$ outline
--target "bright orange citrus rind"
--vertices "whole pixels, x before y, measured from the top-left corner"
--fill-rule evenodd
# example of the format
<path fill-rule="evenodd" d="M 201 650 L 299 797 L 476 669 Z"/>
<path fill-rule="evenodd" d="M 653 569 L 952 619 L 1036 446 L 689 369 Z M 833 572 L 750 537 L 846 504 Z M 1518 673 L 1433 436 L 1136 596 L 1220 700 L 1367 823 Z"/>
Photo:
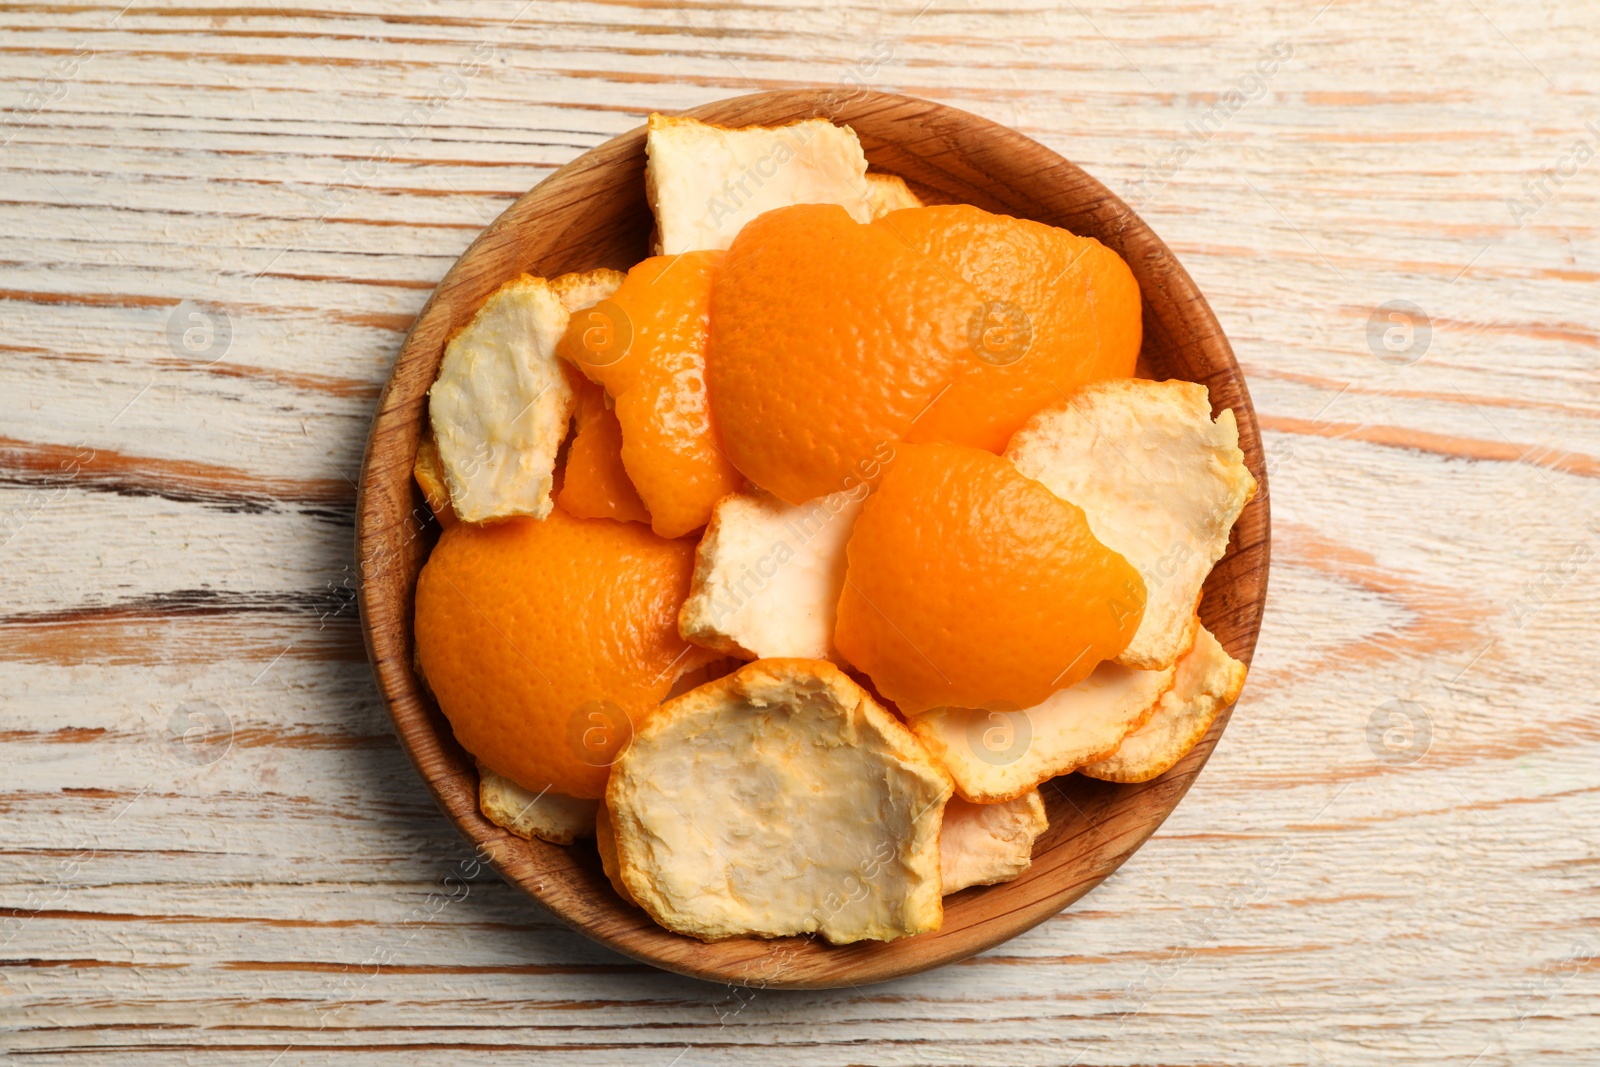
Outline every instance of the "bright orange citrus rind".
<path fill-rule="evenodd" d="M 598 384 L 582 379 L 576 390 L 575 432 L 568 449 L 560 488 L 555 497 L 557 504 L 570 515 L 580 518 L 601 518 L 649 523 L 650 516 L 628 476 L 622 460 L 622 429 L 615 414 L 607 405 L 604 391 Z"/>
<path fill-rule="evenodd" d="M 706 360 L 707 386 L 727 456 L 756 485 L 795 505 L 873 479 L 863 468 L 877 448 L 898 441 L 958 443 L 998 452 L 1029 417 L 1088 381 L 1132 375 L 1142 332 L 1138 285 L 1121 257 L 1097 242 L 1054 227 L 962 206 L 907 208 L 860 225 L 835 205 L 801 205 L 768 212 L 747 224 L 734 240 L 712 291 L 711 331 Z"/>
<path fill-rule="evenodd" d="M 867 500 L 848 543 L 846 579 L 838 607 L 835 639 L 840 652 L 908 716 L 937 707 L 1024 709 L 1083 679 L 1102 661 L 1118 654 L 1138 628 L 1146 592 L 1136 569 L 1093 537 L 1082 511 L 1016 471 L 1007 460 L 974 447 L 900 444 L 875 493 Z"/>
<path fill-rule="evenodd" d="M 705 362 L 711 287 L 724 255 L 719 250 L 648 258 L 629 270 L 627 278 L 609 299 L 575 315 L 557 351 L 612 397 L 622 437 L 621 461 L 646 510 L 657 535 L 677 538 L 707 524 L 716 500 L 739 488 L 744 480 L 722 453 L 706 394 Z"/>
<path fill-rule="evenodd" d="M 497 773 L 534 792 L 547 788 L 579 799 L 602 796 L 610 766 L 638 724 L 666 696 L 678 674 L 697 668 L 717 654 L 687 644 L 677 633 L 677 615 L 689 587 L 694 548 L 691 542 L 658 538 L 643 524 L 571 517 L 558 507 L 545 519 L 518 518 L 488 525 L 457 523 L 444 531 L 417 580 L 414 633 L 423 673 L 461 744 Z"/>

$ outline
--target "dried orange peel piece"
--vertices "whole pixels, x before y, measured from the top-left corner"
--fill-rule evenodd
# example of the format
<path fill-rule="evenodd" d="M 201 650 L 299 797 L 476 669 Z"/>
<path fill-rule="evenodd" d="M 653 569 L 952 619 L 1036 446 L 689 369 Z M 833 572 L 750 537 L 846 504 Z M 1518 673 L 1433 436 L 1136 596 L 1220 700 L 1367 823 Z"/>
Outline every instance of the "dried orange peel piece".
<path fill-rule="evenodd" d="M 874 220 L 894 211 L 924 206 L 922 202 L 901 177 L 891 174 L 868 171 L 866 178 L 870 213 Z"/>
<path fill-rule="evenodd" d="M 680 631 L 686 639 L 743 659 L 783 657 L 835 659 L 833 639 L 836 609 L 845 574 L 845 546 L 865 495 L 864 485 L 855 493 L 839 493 L 798 506 L 789 505 L 760 489 L 733 494 L 719 501 L 698 547 L 691 592 L 679 616 Z"/>
<path fill-rule="evenodd" d="M 602 801 L 596 810 L 595 829 L 596 843 L 603 871 L 614 890 L 624 901 L 634 906 L 638 906 L 626 884 L 622 881 L 614 831 L 608 809 Z"/>
<path fill-rule="evenodd" d="M 657 221 L 658 252 L 669 255 L 704 249 L 726 249 L 744 225 L 768 210 L 795 204 L 837 204 L 861 223 L 872 217 L 872 189 L 866 178 L 867 163 L 856 135 L 848 126 L 837 126 L 819 117 L 782 126 L 727 128 L 688 117 L 652 114 L 647 122 L 645 191 Z"/>
<path fill-rule="evenodd" d="M 551 288 L 570 315 L 607 299 L 622 283 L 626 276 L 624 272 L 608 268 L 597 268 L 591 270 L 564 274 L 551 279 Z"/>
<path fill-rule="evenodd" d="M 550 513 L 555 457 L 565 437 L 574 396 L 555 350 L 570 315 L 547 279 L 524 275 L 502 286 L 486 300 L 468 324 L 448 340 L 437 379 L 430 390 L 430 420 L 455 514 L 465 521 L 476 522 L 519 515 L 541 518 Z"/>
<path fill-rule="evenodd" d="M 418 657 L 432 691 L 461 744 L 498 774 L 535 793 L 545 788 L 587 800 L 602 795 L 611 761 L 637 724 L 668 694 L 676 678 L 715 655 L 684 642 L 677 632 L 677 614 L 688 591 L 694 546 L 657 537 L 641 524 L 572 518 L 557 508 L 545 520 L 517 519 L 486 526 L 459 523 L 445 530 L 418 578 L 414 628 Z"/>
<path fill-rule="evenodd" d="M 595 835 L 596 813 L 601 803 L 595 799 L 579 799 L 547 790 L 531 792 L 480 764 L 479 809 L 492 822 L 526 839 L 535 838 L 556 844 L 569 845 L 578 839 Z"/>
<path fill-rule="evenodd" d="M 1091 777 L 1126 783 L 1144 782 L 1169 770 L 1200 741 L 1218 715 L 1238 698 L 1248 673 L 1244 664 L 1233 659 L 1210 632 L 1200 625 L 1194 644 L 1177 662 L 1174 682 L 1144 724 L 1126 736 L 1114 753 L 1106 758 L 1077 768 L 1079 772 Z"/>
<path fill-rule="evenodd" d="M 771 659 L 759 661 L 666 703 L 647 720 L 614 768 L 605 799 L 614 835 L 620 878 L 633 898 L 663 927 L 709 941 L 745 936 L 770 937 L 815 933 L 838 945 L 868 939 L 886 940 L 939 928 L 942 921 L 938 835 L 950 781 L 898 720 L 840 670 L 823 660 Z"/>
<path fill-rule="evenodd" d="M 555 350 L 573 312 L 605 298 L 625 277 L 615 270 L 603 268 L 546 279 L 524 274 L 502 286 L 479 307 L 472 320 L 449 339 L 429 400 L 429 425 L 415 462 L 414 472 L 442 526 L 447 513 L 473 523 L 514 516 L 542 517 L 549 512 L 556 487 L 555 459 L 566 435 L 574 404 L 573 380 Z"/>
<path fill-rule="evenodd" d="M 847 546 L 846 579 L 838 607 L 835 640 L 840 652 L 908 716 L 937 707 L 1032 706 L 1088 676 L 1102 660 L 1118 655 L 1138 626 L 1145 598 L 1141 579 L 1129 563 L 1095 539 L 1080 510 L 1016 471 L 1007 460 L 977 449 L 942 445 L 900 445 L 876 492 L 866 500 Z"/>
<path fill-rule="evenodd" d="M 443 528 L 457 521 L 454 511 L 450 503 L 448 487 L 432 430 L 428 427 L 424 429 L 413 465 L 413 476 L 431 511 Z"/>
<path fill-rule="evenodd" d="M 911 718 L 907 725 L 950 774 L 960 797 L 979 804 L 1009 801 L 1048 780 L 1110 755 L 1128 734 L 1151 717 L 1163 693 L 1172 686 L 1175 669 L 1142 671 L 1103 662 L 1088 678 L 1034 706 L 1020 710 L 1000 709 L 940 708 Z"/>
<path fill-rule="evenodd" d="M 942 890 L 945 895 L 976 885 L 987 885 L 1013 880 L 1031 868 L 1034 843 L 1049 824 L 1039 790 L 1032 790 L 1015 799 L 995 804 L 975 804 L 954 796 L 947 802 L 940 835 L 940 859 Z"/>
<path fill-rule="evenodd" d="M 723 253 L 707 251 L 649 258 L 634 267 L 611 298 L 575 316 L 557 351 L 592 381 L 601 385 L 612 399 L 622 436 L 621 460 L 658 536 L 677 538 L 707 524 L 716 501 L 739 488 L 744 481 L 721 452 L 706 395 L 705 360 L 711 287 Z"/>

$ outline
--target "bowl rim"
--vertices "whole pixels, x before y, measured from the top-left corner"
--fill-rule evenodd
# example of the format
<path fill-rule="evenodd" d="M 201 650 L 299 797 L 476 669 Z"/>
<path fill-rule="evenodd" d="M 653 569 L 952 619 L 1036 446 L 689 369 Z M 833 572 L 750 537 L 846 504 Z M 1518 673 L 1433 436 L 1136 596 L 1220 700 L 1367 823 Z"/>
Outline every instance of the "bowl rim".
<path fill-rule="evenodd" d="M 404 749 L 441 810 L 493 868 L 567 925 L 609 948 L 654 966 L 703 980 L 764 988 L 823 988 L 883 981 L 959 961 L 1010 939 L 1057 914 L 1108 876 L 1148 839 L 1185 795 L 1226 727 L 1232 707 L 1220 713 L 1203 739 L 1171 770 L 1149 782 L 1123 786 L 1070 776 L 1047 783 L 1054 824 L 1058 808 L 1079 828 L 1066 843 L 1079 850 L 1051 865 L 1052 885 L 1033 885 L 1040 864 L 1017 881 L 962 891 L 946 899 L 947 911 L 989 899 L 982 916 L 966 925 L 894 941 L 832 947 L 808 938 L 746 939 L 708 944 L 664 930 L 613 896 L 597 866 L 568 848 L 520 838 L 484 819 L 477 806 L 477 775 L 412 668 L 411 595 L 428 543 L 411 472 L 428 388 L 436 374 L 445 338 L 462 320 L 461 302 L 512 277 L 484 277 L 483 262 L 519 262 L 524 270 L 577 250 L 571 244 L 595 184 L 636 182 L 645 220 L 642 181 L 626 167 L 643 165 L 643 124 L 583 153 L 524 193 L 471 242 L 424 304 L 402 343 L 372 419 L 357 495 L 356 550 L 362 631 L 376 683 Z M 766 124 L 820 116 L 855 128 L 876 168 L 899 174 L 936 196 L 999 203 L 1081 222 L 1068 228 L 1095 236 L 1121 252 L 1141 281 L 1147 346 L 1155 329 L 1167 341 L 1167 358 L 1201 370 L 1215 409 L 1234 408 L 1245 458 L 1259 486 L 1206 586 L 1201 615 L 1234 657 L 1249 664 L 1259 632 L 1271 554 L 1267 475 L 1258 426 L 1242 373 L 1210 306 L 1175 256 L 1130 207 L 1074 164 L 1014 130 L 959 109 L 913 97 L 862 90 L 804 89 L 763 92 L 716 101 L 678 113 L 723 125 Z M 917 130 L 916 145 L 863 132 L 886 125 Z M 643 222 L 636 207 L 606 224 L 632 233 Z M 933 159 L 911 151 L 942 153 L 939 173 L 906 174 Z M 1023 178 L 1008 172 L 1018 156 L 1029 161 Z M 1164 304 L 1153 310 L 1152 286 Z"/>

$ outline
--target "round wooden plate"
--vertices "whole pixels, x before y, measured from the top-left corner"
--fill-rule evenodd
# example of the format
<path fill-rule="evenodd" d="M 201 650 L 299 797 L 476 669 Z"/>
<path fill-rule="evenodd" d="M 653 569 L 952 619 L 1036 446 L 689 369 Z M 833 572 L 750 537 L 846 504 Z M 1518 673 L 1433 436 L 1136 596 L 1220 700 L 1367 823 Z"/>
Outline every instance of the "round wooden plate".
<path fill-rule="evenodd" d="M 652 218 L 644 196 L 645 134 L 643 126 L 587 152 L 522 196 L 475 240 L 438 286 L 406 338 L 374 418 L 362 472 L 357 527 L 361 613 L 369 656 L 402 743 L 442 810 L 504 876 L 578 931 L 626 955 L 696 978 L 763 987 L 820 988 L 882 981 L 957 961 L 1006 941 L 1064 909 L 1117 868 L 1151 835 L 1189 789 L 1229 719 L 1225 711 L 1198 746 L 1167 774 L 1142 785 L 1117 785 L 1070 775 L 1043 786 L 1050 821 L 1028 873 L 1008 884 L 968 889 L 947 898 L 942 930 L 889 943 L 865 942 L 838 948 L 810 938 L 748 939 L 708 944 L 664 930 L 614 894 L 588 841 L 568 848 L 521 839 L 488 822 L 477 809 L 477 771 L 413 672 L 412 620 L 415 580 L 435 535 L 410 473 L 445 341 L 499 285 L 522 271 L 547 276 L 603 266 L 624 269 L 646 257 Z M 1141 374 L 1204 383 L 1216 410 L 1235 410 L 1242 449 L 1261 488 L 1236 525 L 1230 549 L 1207 581 L 1200 614 L 1232 656 L 1250 662 L 1263 610 L 1269 558 L 1269 514 L 1259 429 L 1239 367 L 1209 306 L 1172 253 L 1132 210 L 1078 167 L 1020 134 L 971 114 L 924 100 L 872 92 L 782 91 L 749 95 L 696 108 L 686 114 L 725 125 L 776 124 L 819 115 L 854 128 L 873 168 L 903 176 L 928 203 L 962 202 L 1093 236 L 1125 257 L 1145 297 Z"/>

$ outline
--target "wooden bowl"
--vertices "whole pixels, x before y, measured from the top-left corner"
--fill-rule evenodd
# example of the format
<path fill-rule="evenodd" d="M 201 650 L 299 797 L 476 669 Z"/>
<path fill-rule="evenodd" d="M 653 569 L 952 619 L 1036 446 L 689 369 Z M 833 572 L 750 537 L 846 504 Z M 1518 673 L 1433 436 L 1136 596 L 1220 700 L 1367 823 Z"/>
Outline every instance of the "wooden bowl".
<path fill-rule="evenodd" d="M 1117 868 L 1151 835 L 1189 789 L 1229 719 L 1221 714 L 1199 745 L 1166 774 L 1146 784 L 1117 785 L 1070 775 L 1043 786 L 1050 822 L 1027 874 L 1008 884 L 968 889 L 946 899 L 942 930 L 889 943 L 865 942 L 838 948 L 810 938 L 743 939 L 709 945 L 665 930 L 615 896 L 588 841 L 565 848 L 515 837 L 486 820 L 478 811 L 476 769 L 413 672 L 412 618 L 415 580 L 435 535 L 410 473 L 444 342 L 500 284 L 524 270 L 546 276 L 602 266 L 625 269 L 645 257 L 652 220 L 644 195 L 645 135 L 643 126 L 587 152 L 522 196 L 475 240 L 437 287 L 405 340 L 373 421 L 361 478 L 357 528 L 362 624 L 376 679 L 402 743 L 442 810 L 505 877 L 578 931 L 628 956 L 696 978 L 761 987 L 818 988 L 883 981 L 957 961 L 1006 941 L 1064 909 Z M 1267 583 L 1270 523 L 1259 429 L 1239 367 L 1209 306 L 1172 253 L 1132 210 L 1079 168 L 1028 138 L 982 118 L 925 100 L 871 92 L 781 91 L 749 95 L 696 108 L 687 114 L 724 125 L 773 124 L 819 115 L 853 126 L 873 167 L 903 176 L 928 203 L 961 202 L 1091 235 L 1122 255 L 1138 278 L 1144 296 L 1143 374 L 1192 380 L 1208 386 L 1214 408 L 1235 410 L 1242 449 L 1261 488 L 1236 525 L 1230 549 L 1206 582 L 1201 616 L 1233 656 L 1249 662 L 1257 637 Z"/>

